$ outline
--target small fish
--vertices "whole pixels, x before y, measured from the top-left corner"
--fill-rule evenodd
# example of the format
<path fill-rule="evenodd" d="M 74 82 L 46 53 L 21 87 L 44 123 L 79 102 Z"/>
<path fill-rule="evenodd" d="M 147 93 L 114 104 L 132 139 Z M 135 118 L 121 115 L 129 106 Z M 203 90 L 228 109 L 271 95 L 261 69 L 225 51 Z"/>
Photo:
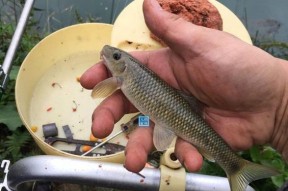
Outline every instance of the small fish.
<path fill-rule="evenodd" d="M 226 142 L 204 121 L 199 112 L 195 111 L 187 99 L 187 96 L 183 96 L 180 92 L 176 90 L 161 79 L 151 70 L 127 53 L 119 49 L 107 45 L 102 48 L 101 56 L 106 66 L 110 71 L 113 77 L 106 79 L 95 86 L 92 93 L 92 97 L 106 97 L 110 95 L 116 90 L 120 88 L 124 94 L 135 106 L 142 113 L 149 116 L 155 124 L 153 135 L 153 141 L 156 148 L 160 151 L 166 150 L 176 136 L 180 137 L 195 146 L 204 157 L 211 161 L 217 162 L 225 171 L 229 180 L 231 191 L 244 191 L 249 183 L 255 180 L 272 176 L 279 174 L 278 171 L 243 159 L 233 152 Z"/>

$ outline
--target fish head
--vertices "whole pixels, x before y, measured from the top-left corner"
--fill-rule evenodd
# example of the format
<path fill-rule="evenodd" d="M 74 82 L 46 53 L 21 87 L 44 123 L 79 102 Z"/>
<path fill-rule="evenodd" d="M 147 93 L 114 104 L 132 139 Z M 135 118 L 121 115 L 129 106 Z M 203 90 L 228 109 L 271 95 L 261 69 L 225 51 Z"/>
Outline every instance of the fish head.
<path fill-rule="evenodd" d="M 109 69 L 113 76 L 119 76 L 124 73 L 124 72 L 126 68 L 127 53 L 124 52 L 119 49 L 116 48 L 108 45 L 105 45 L 101 51 L 101 57 L 104 61 L 105 66 Z"/>

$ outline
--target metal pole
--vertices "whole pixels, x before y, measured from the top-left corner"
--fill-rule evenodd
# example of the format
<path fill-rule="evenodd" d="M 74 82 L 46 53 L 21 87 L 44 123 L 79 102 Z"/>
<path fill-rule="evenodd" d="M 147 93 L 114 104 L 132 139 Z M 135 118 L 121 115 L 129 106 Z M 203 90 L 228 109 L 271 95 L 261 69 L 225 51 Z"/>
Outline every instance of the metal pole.
<path fill-rule="evenodd" d="M 139 173 L 145 177 L 139 176 L 140 175 L 128 171 L 120 164 L 110 163 L 98 161 L 90 161 L 79 159 L 56 156 L 39 156 L 29 157 L 21 160 L 12 165 L 9 169 L 7 181 L 9 188 L 13 190 L 24 190 L 25 183 L 35 181 L 61 182 L 66 183 L 71 183 L 83 185 L 92 185 L 102 187 L 124 189 L 138 191 L 159 191 L 160 177 L 161 173 L 159 169 L 145 168 Z M 204 175 L 192 173 L 186 173 L 186 191 L 230 191 L 229 184 L 227 178 Z M 254 191 L 249 185 L 246 191 Z"/>
<path fill-rule="evenodd" d="M 22 11 L 20 18 L 13 36 L 9 47 L 5 57 L 4 61 L 2 65 L 0 65 L 0 97 L 5 90 L 8 82 L 8 77 L 12 66 L 12 62 L 14 58 L 16 52 L 20 41 L 27 22 L 31 10 L 34 2 L 34 0 L 26 0 L 25 4 Z"/>
<path fill-rule="evenodd" d="M 82 185 L 92 185 L 110 188 L 128 189 L 138 191 L 157 191 L 160 178 L 160 171 L 155 169 L 144 169 L 140 174 L 146 177 L 144 178 L 134 173 L 128 171 L 120 164 L 97 161 L 90 161 L 86 160 L 55 156 L 48 156 L 41 156 L 29 157 L 21 160 L 12 165 L 9 169 L 7 180 L 9 188 L 20 191 L 25 189 L 20 189 L 26 185 L 22 183 L 33 181 L 42 181 L 57 182 L 70 183 Z"/>

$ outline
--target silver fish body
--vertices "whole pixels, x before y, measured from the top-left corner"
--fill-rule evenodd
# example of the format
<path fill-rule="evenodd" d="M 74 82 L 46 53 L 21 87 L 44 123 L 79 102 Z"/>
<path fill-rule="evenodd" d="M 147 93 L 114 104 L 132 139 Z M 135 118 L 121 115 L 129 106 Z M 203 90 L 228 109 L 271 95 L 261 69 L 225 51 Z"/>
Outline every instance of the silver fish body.
<path fill-rule="evenodd" d="M 120 88 L 124 94 L 135 106 L 142 113 L 149 116 L 155 124 L 153 139 L 155 146 L 158 150 L 164 150 L 168 147 L 175 136 L 178 136 L 197 147 L 200 153 L 208 159 L 217 162 L 225 171 L 229 179 L 230 185 L 232 191 L 240 191 L 244 190 L 250 182 L 257 179 L 264 178 L 278 174 L 275 170 L 264 166 L 252 163 L 243 159 L 233 152 L 226 142 L 208 125 L 200 115 L 191 108 L 191 104 L 176 90 L 160 78 L 151 70 L 127 53 L 116 48 L 106 45 L 102 51 L 102 56 L 106 65 L 114 77 L 101 83 L 94 88 L 93 97 L 106 96 L 114 91 L 115 87 Z M 105 86 L 109 86 L 108 91 L 103 90 Z"/>

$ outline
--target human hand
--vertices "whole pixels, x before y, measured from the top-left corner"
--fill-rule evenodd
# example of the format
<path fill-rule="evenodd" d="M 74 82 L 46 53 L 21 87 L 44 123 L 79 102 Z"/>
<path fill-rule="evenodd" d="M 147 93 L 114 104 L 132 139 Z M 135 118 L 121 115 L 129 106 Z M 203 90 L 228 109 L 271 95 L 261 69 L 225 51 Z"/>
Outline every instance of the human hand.
<path fill-rule="evenodd" d="M 247 149 L 255 144 L 270 143 L 281 152 L 285 150 L 285 144 L 287 133 L 283 135 L 283 124 L 287 123 L 283 119 L 286 106 L 282 102 L 287 100 L 287 82 L 288 64 L 275 58 L 261 50 L 245 43 L 235 37 L 223 32 L 196 26 L 162 10 L 154 0 L 145 0 L 143 5 L 145 18 L 147 25 L 153 33 L 162 39 L 170 47 L 161 50 L 149 52 L 138 52 L 132 53 L 136 58 L 149 67 L 172 86 L 198 98 L 204 104 L 203 111 L 203 117 L 223 138 L 233 149 L 238 150 Z M 135 112 L 136 110 L 119 90 L 103 102 L 94 112 L 92 130 L 97 137 L 104 137 L 111 133 L 114 124 L 126 113 Z M 125 166 L 129 171 L 138 172 L 143 168 L 147 159 L 147 155 L 153 147 L 152 140 L 152 128 L 139 128 L 131 135 L 127 145 Z M 181 163 L 185 165 L 190 171 L 196 171 L 201 167 L 202 157 L 191 144 L 179 139 L 176 145 L 176 154 Z M 104 65 L 101 63 L 94 66 L 81 77 L 81 84 L 87 88 L 91 88 L 101 81 L 107 78 L 109 74 Z"/>

